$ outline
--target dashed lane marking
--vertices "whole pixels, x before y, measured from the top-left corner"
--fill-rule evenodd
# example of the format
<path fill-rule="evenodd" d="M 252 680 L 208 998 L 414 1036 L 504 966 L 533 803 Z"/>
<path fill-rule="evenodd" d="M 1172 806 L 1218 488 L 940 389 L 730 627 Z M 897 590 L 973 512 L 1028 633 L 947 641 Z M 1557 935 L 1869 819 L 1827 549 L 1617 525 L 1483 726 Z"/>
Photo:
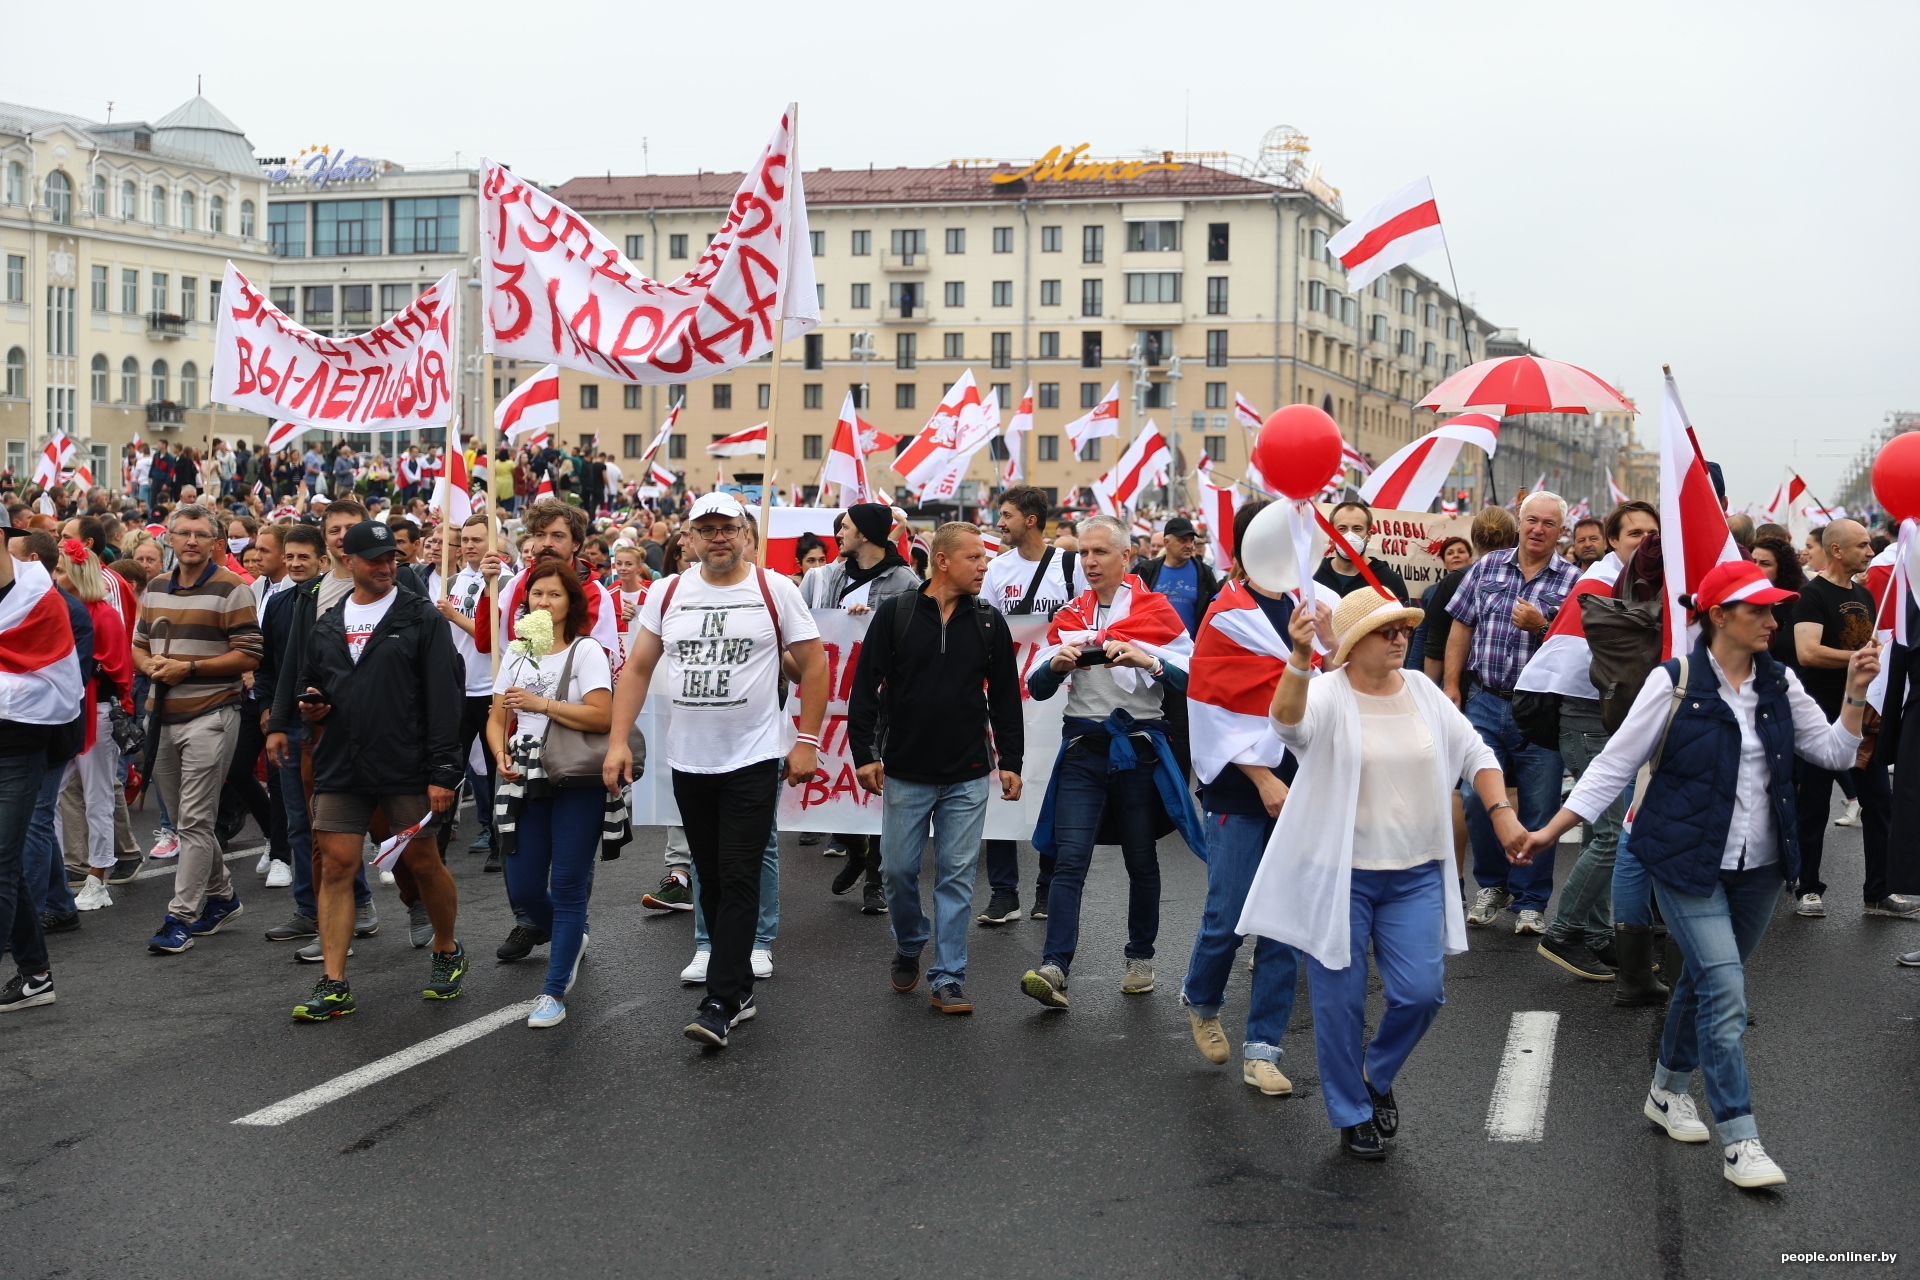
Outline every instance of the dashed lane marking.
<path fill-rule="evenodd" d="M 1489 1141 L 1501 1142 L 1543 1142 L 1551 1081 L 1556 1033 L 1560 1015 L 1554 1012 L 1514 1012 L 1486 1120 Z"/>

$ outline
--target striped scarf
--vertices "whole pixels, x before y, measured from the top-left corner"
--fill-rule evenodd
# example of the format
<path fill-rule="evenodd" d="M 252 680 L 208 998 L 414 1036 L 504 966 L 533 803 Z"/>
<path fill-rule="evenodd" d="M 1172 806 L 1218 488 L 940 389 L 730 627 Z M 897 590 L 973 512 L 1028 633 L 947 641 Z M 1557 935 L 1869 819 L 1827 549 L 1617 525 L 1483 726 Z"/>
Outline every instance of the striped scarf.
<path fill-rule="evenodd" d="M 519 817 L 528 799 L 550 798 L 557 790 L 547 782 L 541 762 L 541 739 L 530 735 L 515 735 L 508 742 L 508 752 L 520 777 L 510 779 L 504 773 L 498 775 L 494 796 L 493 830 L 497 848 L 504 859 L 517 853 Z M 623 848 L 632 838 L 630 811 L 624 796 L 608 793 L 605 797 L 601 835 L 600 859 L 605 862 L 618 858 Z"/>

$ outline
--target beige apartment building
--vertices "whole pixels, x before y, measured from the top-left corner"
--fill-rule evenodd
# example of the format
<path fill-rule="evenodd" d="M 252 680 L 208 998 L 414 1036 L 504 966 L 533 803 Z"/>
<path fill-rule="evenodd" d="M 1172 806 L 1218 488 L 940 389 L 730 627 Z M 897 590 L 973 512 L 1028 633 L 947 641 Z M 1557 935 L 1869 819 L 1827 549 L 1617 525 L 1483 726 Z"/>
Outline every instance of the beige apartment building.
<path fill-rule="evenodd" d="M 136 436 L 203 448 L 211 437 L 258 439 L 266 423 L 259 416 L 210 407 L 214 320 L 226 260 L 258 279 L 268 276 L 267 190 L 244 132 L 200 96 L 158 120 L 104 123 L 31 107 L 0 104 L 0 260 L 4 260 L 4 310 L 0 310 L 0 437 L 6 466 L 23 479 L 54 429 L 75 437 L 101 483 L 118 486 L 121 449 Z"/>
<path fill-rule="evenodd" d="M 816 484 L 836 414 L 850 388 L 864 406 L 861 416 L 889 434 L 910 434 L 923 426 L 945 391 L 966 369 L 1011 412 L 1029 383 L 1036 392 L 1035 424 L 1023 460 L 1029 480 L 1066 500 L 1108 469 L 1149 418 L 1178 443 L 1185 472 L 1205 450 L 1221 475 L 1242 475 L 1253 436 L 1233 416 L 1237 394 L 1266 414 L 1282 403 L 1323 405 L 1364 454 L 1378 462 L 1439 421 L 1413 406 L 1436 382 L 1481 354 L 1494 327 L 1418 271 L 1402 267 L 1355 295 L 1324 245 L 1344 221 L 1339 194 L 1303 167 L 1304 138 L 1276 129 L 1258 161 L 1209 152 L 1091 160 L 1082 148 L 1056 148 L 1035 162 L 951 161 L 939 167 L 808 171 L 805 186 L 822 315 L 820 330 L 788 345 L 771 457 L 729 459 L 729 478 L 752 481 L 765 466 L 783 486 Z M 765 361 L 683 388 L 636 388 L 566 372 L 561 432 L 637 457 L 674 398 L 687 400 L 667 464 L 703 489 L 716 477 L 706 444 L 770 418 L 771 370 Z M 554 194 L 589 219 L 651 277 L 670 280 L 688 269 L 721 222 L 739 173 L 573 178 Z M 1119 383 L 1124 433 L 1074 457 L 1061 429 Z M 983 450 L 968 473 L 981 497 L 1003 464 Z M 496 361 L 495 394 L 527 372 Z M 882 451 L 870 457 L 882 485 L 898 485 Z M 1476 461 L 1456 478 L 1477 495 Z"/>

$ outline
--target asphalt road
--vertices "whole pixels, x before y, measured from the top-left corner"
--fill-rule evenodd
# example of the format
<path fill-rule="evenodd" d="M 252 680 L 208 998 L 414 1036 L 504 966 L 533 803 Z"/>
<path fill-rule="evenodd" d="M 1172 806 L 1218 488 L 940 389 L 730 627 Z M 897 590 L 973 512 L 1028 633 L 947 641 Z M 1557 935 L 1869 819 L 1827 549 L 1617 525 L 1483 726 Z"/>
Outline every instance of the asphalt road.
<path fill-rule="evenodd" d="M 386 928 L 358 944 L 352 972 L 360 1012 L 333 1025 L 294 1025 L 287 1012 L 316 976 L 260 932 L 287 914 L 287 891 L 261 888 L 249 855 L 235 861 L 246 917 L 178 958 L 145 953 L 171 881 L 140 880 L 53 945 L 60 1003 L 0 1018 L 0 1277 L 120 1277 L 1199 1276 L 1717 1277 L 1778 1274 L 1783 1251 L 1890 1250 L 1911 1270 L 1920 971 L 1895 969 L 1895 951 L 1920 946 L 1920 924 L 1858 916 L 1859 835 L 1831 831 L 1832 916 L 1810 923 L 1781 910 L 1749 974 L 1757 1022 L 1747 1041 L 1762 1136 L 1791 1179 L 1781 1192 L 1741 1193 L 1718 1176 L 1718 1147 L 1676 1145 L 1639 1118 L 1660 1011 L 1613 1009 L 1603 988 L 1566 977 L 1506 931 L 1474 931 L 1472 951 L 1449 962 L 1448 1005 L 1398 1081 L 1403 1130 L 1384 1166 L 1341 1158 L 1321 1104 L 1304 990 L 1285 1043 L 1294 1096 L 1268 1100 L 1193 1050 L 1177 992 L 1204 891 L 1203 867 L 1174 839 L 1163 845 L 1164 902 L 1158 991 L 1120 995 L 1125 878 L 1115 849 L 1096 859 L 1070 1013 L 1048 1014 L 1017 992 L 1018 975 L 1037 960 L 1043 923 L 972 932 L 971 1018 L 942 1017 L 889 989 L 887 923 L 826 892 L 839 863 L 786 838 L 776 977 L 760 985 L 761 1014 L 716 1055 L 680 1035 L 696 997 L 676 981 L 692 950 L 690 915 L 652 916 L 638 902 L 661 874 L 657 828 L 599 872 L 589 952 L 564 1025 L 536 1033 L 518 1021 L 276 1127 L 236 1126 L 235 1119 L 537 994 L 545 966 L 491 961 L 510 922 L 500 882 L 455 843 L 463 937 L 477 960 L 458 1002 L 422 1002 L 427 953 L 410 949 L 393 889 L 376 890 Z M 1560 1013 L 1543 1141 L 1490 1143 L 1487 1107 L 1514 1012 Z M 1237 971 L 1226 1022 L 1238 1045 L 1246 977 Z"/>

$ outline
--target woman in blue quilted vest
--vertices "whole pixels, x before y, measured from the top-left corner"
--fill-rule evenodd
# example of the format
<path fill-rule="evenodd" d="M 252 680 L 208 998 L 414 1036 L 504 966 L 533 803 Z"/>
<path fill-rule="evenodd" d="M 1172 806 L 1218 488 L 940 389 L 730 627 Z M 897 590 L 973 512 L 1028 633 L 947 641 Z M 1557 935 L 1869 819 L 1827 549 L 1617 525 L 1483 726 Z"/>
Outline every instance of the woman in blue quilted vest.
<path fill-rule="evenodd" d="M 1551 822 L 1509 851 L 1513 861 L 1524 863 L 1577 823 L 1596 819 L 1644 765 L 1652 764 L 1631 816 L 1633 851 L 1651 877 L 1663 918 L 1685 954 L 1684 970 L 1672 994 L 1644 1115 L 1681 1142 L 1704 1143 L 1711 1137 L 1687 1093 L 1698 1067 L 1723 1151 L 1722 1175 L 1742 1188 L 1784 1184 L 1786 1176 L 1760 1145 L 1742 1044 L 1747 1018 L 1743 967 L 1765 930 L 1783 885 L 1800 874 L 1793 781 L 1794 755 L 1831 770 L 1851 766 L 1859 744 L 1865 691 L 1879 667 L 1877 643 L 1855 651 L 1849 665 L 1847 696 L 1839 719 L 1830 725 L 1793 672 L 1767 652 L 1777 624 L 1771 607 L 1796 595 L 1772 585 L 1757 564 L 1733 560 L 1711 569 L 1688 605 L 1701 632 L 1689 657 L 1667 661 L 1651 673 L 1626 719 Z"/>

